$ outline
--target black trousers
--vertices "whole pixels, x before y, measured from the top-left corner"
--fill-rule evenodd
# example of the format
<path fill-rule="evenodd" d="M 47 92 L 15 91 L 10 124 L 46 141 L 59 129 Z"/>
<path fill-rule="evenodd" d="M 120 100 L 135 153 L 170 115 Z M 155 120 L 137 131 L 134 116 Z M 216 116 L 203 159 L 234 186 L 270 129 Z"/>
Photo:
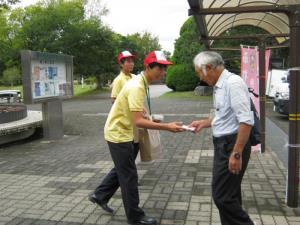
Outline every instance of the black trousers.
<path fill-rule="evenodd" d="M 212 183 L 212 195 L 215 203 L 219 211 L 221 222 L 222 225 L 253 225 L 253 223 L 246 212 L 242 208 L 241 185 L 244 173 L 247 167 L 251 152 L 251 146 L 249 142 L 248 142 L 243 151 L 242 160 L 242 169 L 238 175 L 235 175 L 230 172 L 228 168 L 229 157 L 233 149 L 237 137 L 237 133 L 232 135 L 225 136 L 218 138 L 213 137 L 214 149 L 213 176 Z"/>
<path fill-rule="evenodd" d="M 145 215 L 144 211 L 139 207 L 138 178 L 137 169 L 135 164 L 135 160 L 137 156 L 139 148 L 138 145 L 132 142 L 116 143 L 108 142 L 109 149 L 115 166 L 105 177 L 100 185 L 96 188 L 95 193 L 97 199 L 103 202 L 108 202 L 120 186 L 124 206 L 126 215 L 128 220 L 132 222 L 138 220 Z"/>

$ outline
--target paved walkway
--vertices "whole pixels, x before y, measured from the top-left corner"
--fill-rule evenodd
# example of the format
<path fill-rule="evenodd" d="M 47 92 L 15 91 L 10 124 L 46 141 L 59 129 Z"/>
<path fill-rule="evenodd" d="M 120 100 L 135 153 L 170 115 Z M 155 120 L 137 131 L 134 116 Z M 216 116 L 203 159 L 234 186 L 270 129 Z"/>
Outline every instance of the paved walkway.
<path fill-rule="evenodd" d="M 64 102 L 63 106 L 64 114 L 65 136 L 62 140 L 50 142 L 42 139 L 20 143 L 0 148 L 0 224 L 14 225 L 27 224 L 44 225 L 78 225 L 82 224 L 121 225 L 127 224 L 119 190 L 109 203 L 117 211 L 114 216 L 109 215 L 87 200 L 87 196 L 97 185 L 113 165 L 109 153 L 107 145 L 103 138 L 103 126 L 111 104 L 109 99 L 92 97 L 94 98 L 78 99 Z M 216 225 L 220 224 L 217 210 L 211 199 L 211 190 L 210 186 L 213 154 L 213 149 L 211 137 L 211 130 L 207 129 L 198 136 L 188 132 L 176 134 L 161 131 L 161 138 L 165 153 L 163 159 L 157 161 L 151 165 L 139 164 L 138 169 L 140 181 L 140 193 L 141 205 L 149 215 L 156 217 L 161 225 Z M 243 183 L 243 196 L 245 209 L 250 213 L 251 217 L 265 225 L 300 225 L 300 209 L 292 209 L 287 207 L 284 201 L 285 197 L 286 169 L 273 151 L 269 148 L 263 155 L 253 153 Z M 153 99 L 152 103 L 154 112 L 166 114 L 166 121 L 182 121 L 186 124 L 192 120 L 208 114 L 211 107 L 211 101 L 203 100 L 175 100 Z"/>

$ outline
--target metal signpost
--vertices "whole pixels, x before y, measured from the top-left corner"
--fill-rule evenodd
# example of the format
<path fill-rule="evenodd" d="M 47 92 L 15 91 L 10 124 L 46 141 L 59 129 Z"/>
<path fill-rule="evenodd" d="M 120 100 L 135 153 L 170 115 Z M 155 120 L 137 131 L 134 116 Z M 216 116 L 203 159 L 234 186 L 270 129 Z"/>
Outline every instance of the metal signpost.
<path fill-rule="evenodd" d="M 22 75 L 24 96 L 24 103 L 29 104 L 42 103 L 43 125 L 43 130 L 44 138 L 51 140 L 59 139 L 63 137 L 63 123 L 62 100 L 66 98 L 71 98 L 73 95 L 73 57 L 66 55 L 31 51 L 27 50 L 25 51 L 21 51 L 22 71 Z"/>
<path fill-rule="evenodd" d="M 291 7 L 290 6 L 288 16 L 289 16 L 290 36 L 290 68 L 291 66 L 290 75 L 290 92 L 289 115 L 289 138 L 288 169 L 287 202 L 288 206 L 293 207 L 298 207 L 299 191 L 299 177 L 300 137 L 300 71 L 300 57 L 299 53 L 300 47 L 299 39 L 300 35 L 300 4 L 295 6 Z"/>

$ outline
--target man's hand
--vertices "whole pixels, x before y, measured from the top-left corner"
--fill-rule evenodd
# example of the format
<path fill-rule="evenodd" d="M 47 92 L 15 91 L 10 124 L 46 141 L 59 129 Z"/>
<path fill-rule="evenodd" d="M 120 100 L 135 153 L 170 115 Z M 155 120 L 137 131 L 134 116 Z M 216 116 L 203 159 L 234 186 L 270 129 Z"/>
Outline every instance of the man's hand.
<path fill-rule="evenodd" d="M 240 172 L 242 168 L 242 158 L 241 154 L 239 159 L 238 159 L 234 156 L 233 152 L 232 152 L 229 158 L 228 167 L 229 171 L 234 174 L 238 175 Z"/>
<path fill-rule="evenodd" d="M 201 129 L 208 127 L 207 124 L 206 120 L 200 120 L 198 121 L 193 121 L 190 125 L 189 123 L 188 127 L 193 127 L 196 129 L 192 132 L 196 133 L 198 133 L 202 130 Z"/>
<path fill-rule="evenodd" d="M 167 130 L 173 132 L 182 132 L 186 130 L 183 128 L 182 127 L 182 122 L 170 122 L 172 123 L 168 123 L 167 126 Z"/>

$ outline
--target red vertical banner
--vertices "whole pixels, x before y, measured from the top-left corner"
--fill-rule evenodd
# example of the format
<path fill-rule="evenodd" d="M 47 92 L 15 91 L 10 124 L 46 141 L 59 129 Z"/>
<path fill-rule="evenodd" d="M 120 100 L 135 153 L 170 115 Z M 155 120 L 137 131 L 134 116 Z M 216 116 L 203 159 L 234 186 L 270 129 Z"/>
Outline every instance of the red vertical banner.
<path fill-rule="evenodd" d="M 260 95 L 259 90 L 259 56 L 258 47 L 243 47 L 242 45 L 241 50 L 241 76 L 244 80 L 248 87 L 249 88 L 253 89 L 254 93 Z M 270 55 L 270 50 L 268 49 L 265 53 L 265 63 L 266 61 L 265 70 L 265 78 L 267 82 L 268 76 L 267 78 L 268 74 Z M 250 94 L 252 100 L 259 114 L 260 114 L 260 109 L 259 98 L 255 97 L 254 95 Z M 254 147 L 251 149 L 254 151 L 260 151 L 261 147 L 258 145 Z"/>
<path fill-rule="evenodd" d="M 259 55 L 257 47 L 241 47 L 241 75 L 248 87 L 254 90 L 254 93 L 259 94 L 259 70 L 258 65 L 259 67 Z M 250 95 L 255 106 L 258 112 L 260 111 L 259 102 L 259 98 L 257 98 L 252 95 Z"/>
<path fill-rule="evenodd" d="M 266 49 L 265 54 L 265 60 L 266 64 L 265 67 L 266 75 L 265 73 L 266 79 L 266 85 L 267 87 L 268 76 L 269 72 L 268 74 L 269 69 L 269 65 L 271 53 L 270 49 Z"/>
<path fill-rule="evenodd" d="M 259 95 L 259 55 L 258 48 L 256 47 L 241 47 L 241 75 L 248 87 L 253 89 L 255 93 Z M 265 53 L 265 60 L 266 64 L 265 67 L 266 75 L 265 73 L 266 78 L 266 82 L 268 78 L 268 74 L 270 55 L 270 51 L 268 48 Z M 250 95 L 253 101 L 258 112 L 260 112 L 259 99 L 260 98 L 257 98 L 252 95 Z"/>

